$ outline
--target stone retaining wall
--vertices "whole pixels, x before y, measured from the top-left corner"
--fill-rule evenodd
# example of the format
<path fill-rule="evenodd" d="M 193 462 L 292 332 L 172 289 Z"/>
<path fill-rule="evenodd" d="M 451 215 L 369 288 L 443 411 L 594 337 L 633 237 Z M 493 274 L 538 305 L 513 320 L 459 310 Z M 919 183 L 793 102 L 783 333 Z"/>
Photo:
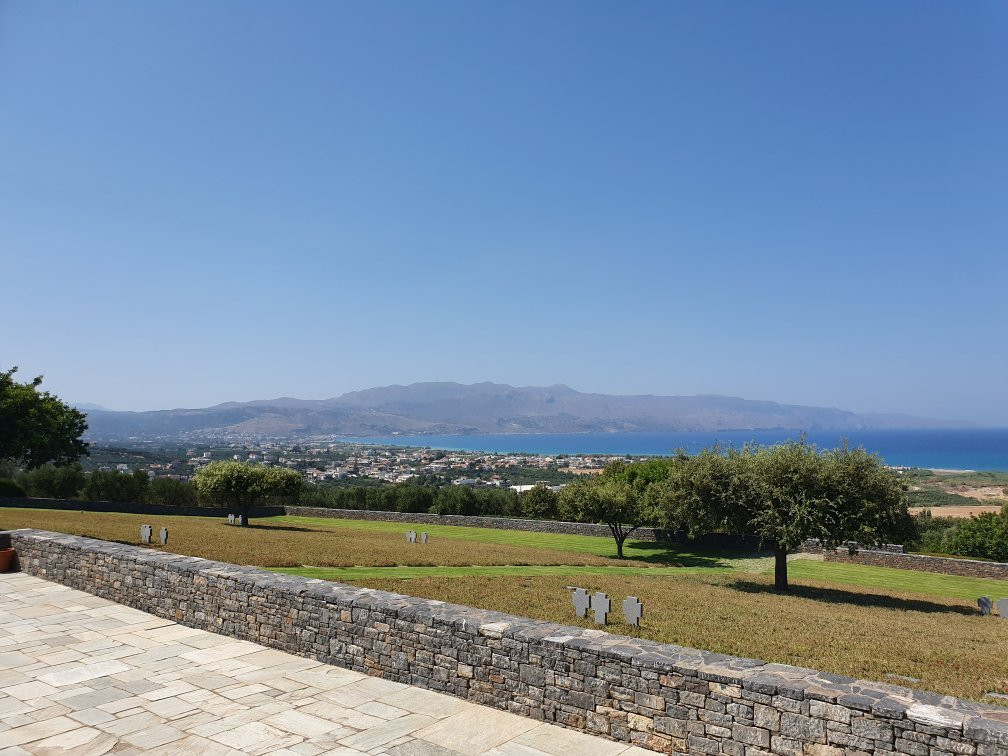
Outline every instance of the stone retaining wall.
<path fill-rule="evenodd" d="M 0 496 L 0 507 L 31 508 L 77 511 L 109 512 L 169 516 L 193 516 L 226 517 L 228 513 L 238 513 L 233 509 L 229 510 L 221 507 L 182 506 L 153 504 L 134 502 L 121 502 L 70 500 L 64 499 Z M 285 514 L 285 508 L 281 506 L 252 507 L 250 517 L 261 517 L 280 516 Z"/>
<path fill-rule="evenodd" d="M 658 750 L 748 756 L 770 754 L 833 756 L 874 752 L 883 754 L 1008 756 L 1008 710 L 810 670 L 715 654 L 358 587 L 288 576 L 154 550 L 41 531 L 19 530 L 11 533 L 24 571 L 191 626 L 233 636 L 325 662 L 452 695 L 519 714 Z"/>
<path fill-rule="evenodd" d="M 612 534 L 607 525 L 599 524 L 486 516 L 440 515 L 425 513 L 406 513 L 370 510 L 358 510 L 315 507 L 286 506 L 286 513 L 295 516 L 398 522 L 405 524 L 423 524 L 461 526 L 549 533 L 594 536 L 611 538 Z M 692 544 L 704 547 L 757 550 L 760 546 L 759 539 L 753 536 L 737 534 L 710 533 L 690 540 Z M 661 541 L 684 542 L 688 540 L 685 533 L 650 527 L 640 527 L 631 534 L 628 541 Z"/>
<path fill-rule="evenodd" d="M 808 539 L 803 542 L 799 548 L 800 551 L 810 553 L 824 553 L 834 550 L 838 552 L 842 549 L 859 551 L 860 550 L 879 551 L 889 553 L 896 553 L 900 554 L 904 553 L 904 546 L 900 544 L 884 544 L 868 547 L 861 547 L 859 543 L 855 541 L 846 541 L 834 549 L 825 547 L 821 541 L 817 539 Z"/>
<path fill-rule="evenodd" d="M 910 554 L 890 553 L 878 551 L 860 551 L 852 555 L 845 549 L 832 552 L 826 552 L 824 556 L 825 561 L 859 564 L 962 576 L 1008 580 L 1008 563 L 990 562 L 975 560 Z"/>
<path fill-rule="evenodd" d="M 286 514 L 298 516 L 396 522 L 407 524 L 435 524 L 550 533 L 613 537 L 607 525 L 556 521 L 482 516 L 440 515 L 425 513 L 409 513 L 385 511 L 341 509 L 318 507 L 286 506 Z M 632 540 L 664 540 L 664 532 L 653 528 L 640 528 L 631 535 Z"/>

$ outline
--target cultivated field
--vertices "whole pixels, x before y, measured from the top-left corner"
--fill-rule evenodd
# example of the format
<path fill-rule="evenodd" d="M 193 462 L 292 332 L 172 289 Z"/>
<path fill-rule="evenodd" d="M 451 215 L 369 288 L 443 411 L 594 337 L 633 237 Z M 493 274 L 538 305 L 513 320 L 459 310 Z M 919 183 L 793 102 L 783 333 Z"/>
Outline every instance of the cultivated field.
<path fill-rule="evenodd" d="M 929 509 L 934 517 L 967 518 L 986 512 L 998 514 L 1002 509 L 1002 505 L 977 505 L 975 506 L 953 506 L 931 507 L 910 507 L 909 512 L 914 515 Z"/>
<path fill-rule="evenodd" d="M 0 529 L 30 526 L 136 544 L 141 523 L 169 527 L 171 551 L 445 600 L 570 624 L 591 625 L 574 617 L 566 585 L 606 591 L 613 601 L 612 632 L 923 688 L 970 698 L 982 698 L 987 692 L 1008 693 L 1008 621 L 978 616 L 976 596 L 1008 597 L 1008 582 L 797 559 L 789 564 L 795 592 L 784 596 L 771 591 L 772 560 L 763 556 L 694 552 L 641 541 L 627 545 L 628 560 L 615 560 L 611 539 L 446 526 L 413 526 L 432 535 L 429 545 L 407 545 L 403 535 L 410 526 L 398 523 L 283 517 L 254 521 L 255 527 L 242 529 L 214 519 L 0 508 Z M 642 598 L 646 613 L 640 630 L 624 625 L 618 605 L 627 594 Z"/>

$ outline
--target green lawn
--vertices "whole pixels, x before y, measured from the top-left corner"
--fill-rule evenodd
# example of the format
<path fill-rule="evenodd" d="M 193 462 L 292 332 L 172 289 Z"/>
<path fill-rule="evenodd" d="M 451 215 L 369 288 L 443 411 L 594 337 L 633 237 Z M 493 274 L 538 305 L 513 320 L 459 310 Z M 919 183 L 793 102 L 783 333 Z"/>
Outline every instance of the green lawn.
<path fill-rule="evenodd" d="M 426 531 L 431 538 L 461 539 L 529 548 L 546 549 L 588 554 L 611 558 L 616 556 L 615 542 L 612 538 L 561 534 L 553 534 L 460 526 L 417 523 L 281 516 L 254 520 L 258 523 L 272 523 L 296 526 L 312 525 L 404 534 L 407 530 Z M 732 554 L 726 552 L 703 551 L 679 546 L 631 539 L 624 544 L 624 555 L 628 559 L 679 566 L 731 568 Z"/>
<path fill-rule="evenodd" d="M 269 568 L 273 571 L 313 578 L 336 581 L 349 581 L 373 578 L 406 579 L 433 577 L 527 577 L 567 575 L 574 577 L 589 575 L 643 575 L 659 579 L 672 573 L 670 568 L 587 566 L 541 565 L 520 566 L 501 565 L 495 566 L 445 567 L 437 566 L 357 567 L 337 568 L 315 567 Z M 674 569 L 674 574 L 726 573 L 724 568 L 689 567 Z"/>
<path fill-rule="evenodd" d="M 789 562 L 789 575 L 792 580 L 800 581 L 804 579 L 856 586 L 917 593 L 940 598 L 956 598 L 975 602 L 982 594 L 996 599 L 1008 596 L 1008 581 L 948 575 L 881 567 L 809 560 L 796 560 Z"/>

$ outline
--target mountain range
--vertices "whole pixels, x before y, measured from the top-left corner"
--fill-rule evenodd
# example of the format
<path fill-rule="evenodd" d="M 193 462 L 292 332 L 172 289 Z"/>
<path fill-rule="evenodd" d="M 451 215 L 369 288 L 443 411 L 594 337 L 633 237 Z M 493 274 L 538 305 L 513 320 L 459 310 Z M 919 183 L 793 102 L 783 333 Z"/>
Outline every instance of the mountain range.
<path fill-rule="evenodd" d="M 395 434 L 479 434 L 669 431 L 864 429 L 958 427 L 966 425 L 901 415 L 859 414 L 834 408 L 793 405 L 715 395 L 678 396 L 585 394 L 562 384 L 545 387 L 517 387 L 489 382 L 467 385 L 450 382 L 430 382 L 372 388 L 321 401 L 290 398 L 223 403 L 209 408 L 124 412 L 88 408 L 88 438 L 95 440 L 217 438 L 231 437 L 288 438 L 329 435 L 352 436 L 385 436 Z"/>

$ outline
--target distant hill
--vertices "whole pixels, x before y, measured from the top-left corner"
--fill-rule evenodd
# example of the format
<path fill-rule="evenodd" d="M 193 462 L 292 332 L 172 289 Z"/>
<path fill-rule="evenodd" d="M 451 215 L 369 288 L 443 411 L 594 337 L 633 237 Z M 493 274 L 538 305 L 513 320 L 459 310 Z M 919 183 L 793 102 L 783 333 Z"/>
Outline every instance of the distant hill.
<path fill-rule="evenodd" d="M 321 435 L 375 436 L 395 434 L 544 433 L 656 431 L 787 430 L 952 427 L 963 425 L 898 415 L 861 415 L 839 409 L 791 405 L 714 395 L 680 396 L 584 394 L 562 384 L 545 387 L 517 387 L 489 382 L 469 385 L 447 382 L 387 386 L 352 392 L 327 400 L 276 399 L 226 403 L 203 409 L 178 409 L 142 412 L 88 411 L 89 438 L 99 440 L 216 438 L 237 436 L 287 438 Z"/>

